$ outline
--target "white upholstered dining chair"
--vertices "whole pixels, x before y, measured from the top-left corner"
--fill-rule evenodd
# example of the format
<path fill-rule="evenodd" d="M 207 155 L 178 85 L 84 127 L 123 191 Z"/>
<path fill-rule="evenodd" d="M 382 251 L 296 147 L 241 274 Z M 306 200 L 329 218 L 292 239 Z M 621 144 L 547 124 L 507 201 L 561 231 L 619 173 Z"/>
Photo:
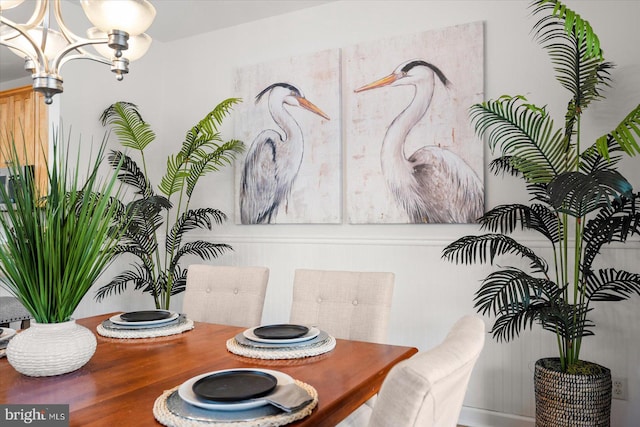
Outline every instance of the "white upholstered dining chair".
<path fill-rule="evenodd" d="M 291 323 L 316 326 L 337 338 L 382 343 L 386 341 L 394 283 L 394 274 L 389 272 L 365 272 L 296 269 L 293 287 L 293 298 L 290 319 Z"/>
<path fill-rule="evenodd" d="M 349 418 L 351 426 L 384 427 L 392 426 L 403 427 L 456 427 L 471 373 L 484 345 L 485 335 L 485 324 L 479 316 L 464 316 L 456 322 L 442 343 L 430 350 L 418 353 L 394 366 L 384 380 L 376 402 L 371 413 L 367 416 L 363 412 L 369 409 L 365 404 L 359 408 L 359 416 Z"/>
<path fill-rule="evenodd" d="M 262 316 L 266 291 L 269 275 L 269 269 L 265 267 L 247 267 L 217 266 L 194 264 L 188 267 L 186 288 L 183 303 L 183 311 L 189 319 L 202 322 L 225 324 L 235 326 L 251 327 L 260 325 Z"/>

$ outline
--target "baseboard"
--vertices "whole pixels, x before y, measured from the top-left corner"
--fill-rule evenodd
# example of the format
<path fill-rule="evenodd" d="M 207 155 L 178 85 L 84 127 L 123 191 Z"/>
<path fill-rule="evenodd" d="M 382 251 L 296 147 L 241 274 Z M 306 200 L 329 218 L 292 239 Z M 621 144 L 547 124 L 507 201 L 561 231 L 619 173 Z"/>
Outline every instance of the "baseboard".
<path fill-rule="evenodd" d="M 486 410 L 469 407 L 463 407 L 460 416 L 458 423 L 460 425 L 470 427 L 533 427 L 536 421 L 532 418 Z"/>

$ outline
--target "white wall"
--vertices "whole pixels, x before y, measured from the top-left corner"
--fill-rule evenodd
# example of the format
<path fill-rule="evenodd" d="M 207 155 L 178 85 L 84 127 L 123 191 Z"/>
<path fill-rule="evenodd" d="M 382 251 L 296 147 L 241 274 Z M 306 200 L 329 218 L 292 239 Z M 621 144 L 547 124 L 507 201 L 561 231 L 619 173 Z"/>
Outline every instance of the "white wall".
<path fill-rule="evenodd" d="M 475 21 L 485 21 L 485 98 L 520 93 L 562 115 L 567 97 L 555 82 L 547 56 L 531 38 L 530 31 L 533 21 L 526 1 L 338 1 L 338 2 L 166 44 L 155 42 L 148 56 L 133 64 L 130 76 L 118 83 L 98 64 L 70 64 L 65 70 L 65 93 L 54 100 L 60 102 L 65 125 L 70 125 L 87 140 L 91 135 L 100 140 L 103 131 L 96 121 L 101 111 L 114 101 L 125 100 L 138 103 L 146 120 L 151 123 L 161 142 L 152 159 L 160 177 L 167 153 L 176 150 L 186 130 L 222 99 L 233 96 L 234 67 L 370 41 Z M 235 251 L 215 261 L 219 264 L 265 265 L 272 269 L 263 322 L 270 323 L 288 320 L 293 270 L 298 267 L 396 272 L 396 283 L 389 342 L 427 349 L 438 343 L 457 318 L 473 311 L 473 294 L 487 269 L 483 267 L 460 267 L 441 261 L 441 248 L 462 235 L 477 232 L 476 225 L 297 225 L 241 226 L 230 223 L 216 229 L 210 237 L 233 245 Z M 539 357 L 555 355 L 554 337 L 536 330 L 507 345 L 489 339 L 471 380 L 461 421 L 470 425 L 527 425 L 534 413 L 532 365 Z M 612 74 L 615 86 L 607 92 L 607 100 L 591 109 L 584 121 L 594 123 L 586 132 L 592 136 L 609 131 L 640 99 L 640 51 L 637 47 L 637 18 L 640 14 L 640 1 L 581 1 L 573 0 L 566 3 L 590 22 L 600 37 L 607 58 L 618 65 Z M 613 426 L 636 426 L 640 417 L 640 318 L 637 298 L 629 302 L 598 306 L 594 317 L 598 325 L 597 336 L 586 340 L 582 357 L 611 367 L 613 375 L 629 379 L 629 401 L 614 401 Z M 233 218 L 233 171 L 229 169 L 208 178 L 197 194 L 199 204 L 220 208 Z M 130 292 L 97 305 L 88 297 L 78 310 L 77 317 L 150 305 L 150 297 Z M 521 198 L 520 186 L 513 181 L 498 179 L 485 173 L 487 208 Z M 640 245 L 636 240 L 623 247 L 605 251 L 607 260 L 636 271 Z M 625 174 L 640 188 L 640 174 L 637 157 L 625 163 Z M 230 123 L 225 136 L 233 137 Z M 112 272 L 118 272 L 122 265 L 113 265 Z M 541 242 L 529 241 L 535 249 Z"/>

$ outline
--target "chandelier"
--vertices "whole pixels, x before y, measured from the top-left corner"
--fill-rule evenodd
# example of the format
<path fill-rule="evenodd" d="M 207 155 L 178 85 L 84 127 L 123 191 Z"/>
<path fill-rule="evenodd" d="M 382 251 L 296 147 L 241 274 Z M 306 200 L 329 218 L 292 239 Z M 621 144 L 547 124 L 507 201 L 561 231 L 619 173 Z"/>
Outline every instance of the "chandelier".
<path fill-rule="evenodd" d="M 139 58 L 145 54 L 151 43 L 151 38 L 144 33 L 152 23 L 155 17 L 155 9 L 148 0 L 79 0 L 85 15 L 94 26 L 86 30 L 87 36 L 81 37 L 73 33 L 63 21 L 61 9 L 61 0 L 30 0 L 26 3 L 35 6 L 30 20 L 23 24 L 14 22 L 2 15 L 5 11 L 20 5 L 25 0 L 0 0 L 0 44 L 8 47 L 11 51 L 25 60 L 25 70 L 32 75 L 34 90 L 44 95 L 46 104 L 51 104 L 53 95 L 63 92 L 63 80 L 59 72 L 66 62 L 76 59 L 87 59 L 111 65 L 111 71 L 115 73 L 117 80 L 122 80 L 124 75 L 128 72 L 129 62 Z M 51 9 L 58 29 L 51 27 Z M 93 46 L 96 52 L 86 50 L 86 46 Z"/>

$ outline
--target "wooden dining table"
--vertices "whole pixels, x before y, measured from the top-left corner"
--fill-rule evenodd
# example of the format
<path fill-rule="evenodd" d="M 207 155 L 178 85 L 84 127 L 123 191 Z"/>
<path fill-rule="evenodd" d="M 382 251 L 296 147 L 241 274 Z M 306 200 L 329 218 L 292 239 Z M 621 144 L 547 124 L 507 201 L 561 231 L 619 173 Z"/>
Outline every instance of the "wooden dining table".
<path fill-rule="evenodd" d="M 318 356 L 284 360 L 267 360 L 244 357 L 229 352 L 226 347 L 226 341 L 246 329 L 241 327 L 195 322 L 192 330 L 171 336 L 137 339 L 106 338 L 97 334 L 97 349 L 90 361 L 77 371 L 53 377 L 27 377 L 15 371 L 5 358 L 0 360 L 0 403 L 19 404 L 69 404 L 70 426 L 106 426 L 119 427 L 160 425 L 155 419 L 152 409 L 155 401 L 164 391 L 176 387 L 192 377 L 209 372 L 234 368 L 260 368 L 280 371 L 314 387 L 318 393 L 318 405 L 308 417 L 288 425 L 291 426 L 334 426 L 371 397 L 378 392 L 384 378 L 392 366 L 416 353 L 417 348 L 337 339 L 335 348 L 329 352 Z M 115 313 L 109 313 L 76 321 L 94 332 L 100 323 Z"/>

